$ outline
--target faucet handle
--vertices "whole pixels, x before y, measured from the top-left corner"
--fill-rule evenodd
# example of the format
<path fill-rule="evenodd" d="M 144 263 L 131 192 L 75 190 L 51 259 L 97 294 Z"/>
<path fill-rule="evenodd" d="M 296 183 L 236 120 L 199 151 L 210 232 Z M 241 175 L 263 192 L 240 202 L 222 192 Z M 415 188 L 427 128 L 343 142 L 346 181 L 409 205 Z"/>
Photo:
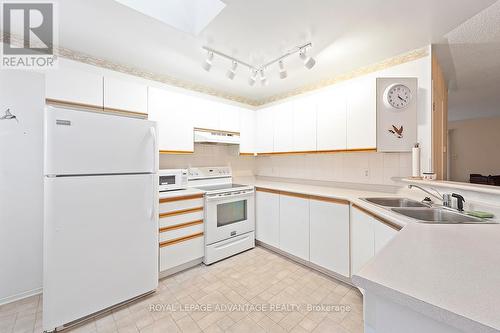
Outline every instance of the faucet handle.
<path fill-rule="evenodd" d="M 452 207 L 452 198 L 451 194 L 443 194 L 443 205 L 446 207 Z"/>

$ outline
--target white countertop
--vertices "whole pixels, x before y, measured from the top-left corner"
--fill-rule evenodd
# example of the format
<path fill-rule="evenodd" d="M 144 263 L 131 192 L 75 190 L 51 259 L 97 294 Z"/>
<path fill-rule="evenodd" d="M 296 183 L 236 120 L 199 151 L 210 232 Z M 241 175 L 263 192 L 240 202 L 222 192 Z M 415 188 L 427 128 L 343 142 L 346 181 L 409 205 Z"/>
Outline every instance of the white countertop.
<path fill-rule="evenodd" d="M 392 222 L 405 226 L 391 242 L 385 247 L 353 278 L 353 282 L 360 287 L 375 292 L 437 320 L 445 322 L 467 332 L 500 332 L 500 224 L 483 224 L 479 225 L 467 224 L 443 224 L 439 225 L 414 223 L 402 216 L 360 199 L 366 197 L 398 197 L 398 194 L 342 188 L 315 186 L 293 183 L 269 181 L 257 179 L 253 184 L 258 187 L 348 200 Z"/>
<path fill-rule="evenodd" d="M 500 332 L 500 225 L 496 224 L 473 225 L 469 224 L 459 225 L 437 225 L 410 223 L 385 247 L 351 280 L 360 287 L 390 299 L 400 304 L 408 306 L 418 312 L 467 332 Z"/>

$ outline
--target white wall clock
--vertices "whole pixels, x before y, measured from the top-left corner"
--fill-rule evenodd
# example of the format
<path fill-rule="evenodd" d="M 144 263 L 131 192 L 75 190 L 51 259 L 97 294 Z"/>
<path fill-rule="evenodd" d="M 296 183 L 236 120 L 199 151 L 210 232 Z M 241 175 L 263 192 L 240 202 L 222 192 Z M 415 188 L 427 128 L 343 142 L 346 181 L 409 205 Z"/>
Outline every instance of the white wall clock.
<path fill-rule="evenodd" d="M 381 152 L 409 152 L 417 141 L 417 107 L 418 85 L 417 78 L 394 77 L 392 78 L 377 78 L 377 150 Z"/>
<path fill-rule="evenodd" d="M 386 107 L 395 109 L 395 111 L 407 108 L 412 98 L 412 91 L 407 85 L 395 83 L 387 87 L 384 93 L 384 103 Z"/>

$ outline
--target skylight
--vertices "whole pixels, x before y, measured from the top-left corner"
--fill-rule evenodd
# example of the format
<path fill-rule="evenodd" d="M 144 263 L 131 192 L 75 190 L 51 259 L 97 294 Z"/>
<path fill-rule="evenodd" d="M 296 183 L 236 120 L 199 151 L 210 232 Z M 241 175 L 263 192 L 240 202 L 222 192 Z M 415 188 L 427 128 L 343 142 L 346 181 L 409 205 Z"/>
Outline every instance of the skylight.
<path fill-rule="evenodd" d="M 223 10 L 226 5 L 221 0 L 114 0 L 120 3 L 146 15 L 154 18 L 184 32 L 197 35 L 206 28 L 215 17 Z"/>

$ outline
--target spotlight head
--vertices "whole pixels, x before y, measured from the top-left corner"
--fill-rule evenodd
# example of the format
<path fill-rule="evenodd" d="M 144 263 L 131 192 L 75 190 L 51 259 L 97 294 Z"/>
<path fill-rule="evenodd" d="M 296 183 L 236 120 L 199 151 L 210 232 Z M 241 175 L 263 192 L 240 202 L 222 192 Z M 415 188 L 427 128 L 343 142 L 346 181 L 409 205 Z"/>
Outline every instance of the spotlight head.
<path fill-rule="evenodd" d="M 285 79 L 287 76 L 287 72 L 285 68 L 284 69 L 284 65 L 283 60 L 280 60 L 279 62 L 279 66 L 280 70 L 279 75 L 281 79 Z"/>
<path fill-rule="evenodd" d="M 210 71 L 210 70 L 212 66 L 212 61 L 214 56 L 212 51 L 211 53 L 210 50 L 207 55 L 207 59 L 205 61 L 202 65 L 203 69 L 207 71 L 207 72 Z"/>
<path fill-rule="evenodd" d="M 255 84 L 258 72 L 256 70 L 252 70 L 252 73 L 248 80 L 248 84 L 251 86 L 253 86 Z"/>
<path fill-rule="evenodd" d="M 304 62 L 304 66 L 308 69 L 312 69 L 315 66 L 316 62 L 312 57 L 307 56 L 307 52 L 306 49 L 302 49 L 300 52 L 300 57 L 303 61 Z"/>
<path fill-rule="evenodd" d="M 235 61 L 233 61 L 232 64 L 231 68 L 226 74 L 227 77 L 231 80 L 233 80 L 236 74 L 236 69 L 238 65 L 239 64 Z"/>
<path fill-rule="evenodd" d="M 268 83 L 267 79 L 265 75 L 264 70 L 260 70 L 260 76 L 261 84 L 262 86 L 266 86 Z"/>

